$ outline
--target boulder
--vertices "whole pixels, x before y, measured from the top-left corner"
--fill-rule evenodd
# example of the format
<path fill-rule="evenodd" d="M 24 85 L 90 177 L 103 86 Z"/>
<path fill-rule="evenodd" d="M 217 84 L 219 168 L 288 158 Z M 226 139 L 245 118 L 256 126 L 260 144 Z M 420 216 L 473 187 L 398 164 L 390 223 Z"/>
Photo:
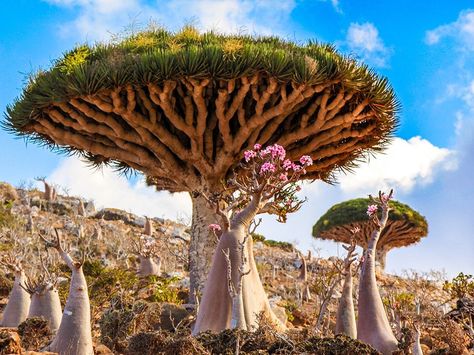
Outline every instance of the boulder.
<path fill-rule="evenodd" d="M 126 224 L 138 227 L 143 227 L 143 218 L 119 209 L 113 208 L 105 208 L 95 213 L 94 218 L 107 220 L 110 221 L 116 221 L 121 220 Z"/>

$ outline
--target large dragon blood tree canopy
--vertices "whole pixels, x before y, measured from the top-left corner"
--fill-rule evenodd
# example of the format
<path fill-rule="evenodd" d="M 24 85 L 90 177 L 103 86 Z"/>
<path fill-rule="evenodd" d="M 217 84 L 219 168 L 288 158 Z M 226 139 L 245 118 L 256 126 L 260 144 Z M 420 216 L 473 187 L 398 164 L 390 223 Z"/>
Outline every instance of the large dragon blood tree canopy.
<path fill-rule="evenodd" d="M 349 243 L 354 236 L 356 244 L 365 249 L 371 237 L 372 232 L 376 229 L 376 225 L 367 217 L 367 208 L 371 203 L 369 198 L 359 198 L 346 201 L 332 206 L 316 223 L 313 227 L 312 235 L 317 238 L 325 239 L 345 243 Z M 391 249 L 410 245 L 419 242 L 421 238 L 427 236 L 428 232 L 428 225 L 425 217 L 407 205 L 391 199 L 389 206 L 391 208 L 386 226 L 382 232 L 377 245 L 377 261 L 383 270 L 385 266 L 385 261 L 386 253 Z M 353 234 L 352 230 L 356 227 L 360 228 L 360 232 Z"/>
<path fill-rule="evenodd" d="M 163 29 L 151 29 L 110 42 L 78 46 L 53 63 L 52 68 L 34 74 L 18 99 L 8 108 L 3 126 L 15 134 L 69 153 L 78 153 L 94 165 L 107 164 L 122 170 L 134 169 L 145 174 L 158 189 L 172 191 L 211 191 L 220 189 L 223 181 L 238 165 L 243 151 L 257 143 L 268 145 L 277 143 L 285 147 L 289 158 L 310 155 L 314 161 L 305 178 L 332 181 L 334 170 L 351 168 L 357 160 L 368 153 L 380 150 L 386 145 L 397 124 L 398 102 L 387 80 L 378 76 L 366 66 L 349 57 L 339 55 L 333 46 L 311 42 L 298 44 L 275 37 L 258 37 L 246 35 L 222 35 L 214 32 L 200 33 L 192 27 L 185 27 L 175 34 Z M 215 239 L 207 230 L 207 225 L 214 222 L 213 213 L 197 194 L 193 194 L 193 222 L 191 244 L 191 285 L 195 273 L 206 274 L 212 254 L 212 247 L 205 247 Z M 196 268 L 199 259 L 202 264 Z"/>

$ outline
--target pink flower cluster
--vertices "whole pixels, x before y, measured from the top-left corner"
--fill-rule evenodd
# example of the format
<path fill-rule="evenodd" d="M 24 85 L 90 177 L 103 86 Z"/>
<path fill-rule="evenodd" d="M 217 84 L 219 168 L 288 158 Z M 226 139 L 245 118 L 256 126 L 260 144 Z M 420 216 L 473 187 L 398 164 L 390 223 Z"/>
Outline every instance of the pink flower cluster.
<path fill-rule="evenodd" d="M 390 200 L 390 196 L 384 193 L 381 194 L 381 199 L 382 203 L 386 203 Z"/>
<path fill-rule="evenodd" d="M 215 232 L 221 231 L 221 226 L 218 224 L 211 224 L 207 227 L 210 227 L 208 228 L 214 232 Z"/>
<path fill-rule="evenodd" d="M 273 159 L 277 158 L 282 161 L 284 160 L 286 156 L 286 152 L 284 148 L 278 144 L 274 144 L 274 145 L 269 146 L 260 152 L 260 155 L 263 157 L 270 154 Z"/>
<path fill-rule="evenodd" d="M 276 169 L 275 165 L 269 162 L 266 162 L 261 166 L 259 174 L 261 175 L 267 173 L 273 173 L 277 170 Z"/>
<path fill-rule="evenodd" d="M 304 155 L 300 157 L 300 163 L 304 166 L 311 166 L 313 163 L 313 161 L 311 157 L 307 155 Z"/>
<path fill-rule="evenodd" d="M 378 209 L 378 206 L 376 205 L 369 205 L 367 210 L 367 214 L 370 218 L 371 217 L 377 212 Z"/>
<path fill-rule="evenodd" d="M 244 158 L 246 162 L 250 162 L 249 161 L 257 156 L 257 153 L 255 151 L 251 150 L 248 150 L 244 152 Z"/>

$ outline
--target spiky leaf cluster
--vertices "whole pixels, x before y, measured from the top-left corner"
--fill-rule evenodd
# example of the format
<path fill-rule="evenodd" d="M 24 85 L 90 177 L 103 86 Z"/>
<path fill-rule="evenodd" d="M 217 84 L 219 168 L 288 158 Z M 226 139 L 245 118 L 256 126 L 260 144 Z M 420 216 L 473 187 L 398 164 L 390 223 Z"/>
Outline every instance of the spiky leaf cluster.
<path fill-rule="evenodd" d="M 247 35 L 224 35 L 213 32 L 200 33 L 192 27 L 185 27 L 177 33 L 155 28 L 116 39 L 108 43 L 81 44 L 52 63 L 51 68 L 32 75 L 19 98 L 8 107 L 3 127 L 15 134 L 67 153 L 79 153 L 93 165 L 110 164 L 123 171 L 133 168 L 146 174 L 158 188 L 174 191 L 189 190 L 200 182 L 213 180 L 215 185 L 235 167 L 234 157 L 257 141 L 284 145 L 293 157 L 308 153 L 317 162 L 307 177 L 330 181 L 334 170 L 351 168 L 365 154 L 382 149 L 390 138 L 397 124 L 396 116 L 399 106 L 392 89 L 385 78 L 380 77 L 365 65 L 338 53 L 332 46 L 311 41 L 302 45 L 275 37 L 259 37 Z M 180 176 L 169 176 L 176 170 L 186 171 Z"/>
<path fill-rule="evenodd" d="M 317 238 L 326 239 L 330 239 L 341 242 L 348 243 L 352 236 L 351 230 L 355 227 L 361 228 L 361 233 L 357 233 L 357 244 L 364 247 L 370 237 L 370 233 L 375 229 L 375 224 L 367 217 L 367 206 L 373 202 L 368 198 L 357 198 L 340 203 L 333 206 L 319 219 L 313 227 L 312 235 Z M 392 200 L 388 203 L 391 209 L 388 217 L 387 226 L 382 232 L 379 242 L 380 247 L 386 247 L 390 248 L 408 245 L 416 242 L 428 234 L 428 225 L 425 217 L 405 204 Z"/>

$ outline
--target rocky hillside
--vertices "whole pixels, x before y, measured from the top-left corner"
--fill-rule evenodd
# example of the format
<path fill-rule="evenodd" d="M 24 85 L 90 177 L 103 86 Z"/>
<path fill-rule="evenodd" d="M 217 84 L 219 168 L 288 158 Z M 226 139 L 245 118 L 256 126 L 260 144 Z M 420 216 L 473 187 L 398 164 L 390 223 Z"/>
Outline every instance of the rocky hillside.
<path fill-rule="evenodd" d="M 93 202 L 76 197 L 58 195 L 51 199 L 42 191 L 17 189 L 3 182 L 0 186 L 0 250 L 23 259 L 27 275 L 34 276 L 45 262 L 58 277 L 60 295 L 63 306 L 67 296 L 69 273 L 54 253 L 46 252 L 39 236 L 50 236 L 54 228 L 61 228 L 68 248 L 73 255 L 83 255 L 86 260 L 84 270 L 88 283 L 91 302 L 93 334 L 96 353 L 206 353 L 225 353 L 215 349 L 224 344 L 233 349 L 236 333 L 219 334 L 220 338 L 202 337 L 196 339 L 189 337 L 189 330 L 195 315 L 195 306 L 187 303 L 189 290 L 188 259 L 187 250 L 190 237 L 188 226 L 172 221 L 150 216 L 155 231 L 153 236 L 161 263 L 161 275 L 139 278 L 136 273 L 138 263 L 136 243 L 144 229 L 146 218 L 113 208 L 96 209 Z M 277 316 L 286 323 L 292 333 L 283 341 L 264 326 L 258 335 L 247 333 L 241 335 L 248 344 L 243 353 L 259 353 L 257 343 L 287 350 L 273 353 L 317 353 L 343 342 L 323 344 L 316 340 L 333 336 L 337 303 L 342 287 L 341 260 L 336 258 L 323 259 L 308 255 L 302 256 L 291 244 L 274 241 L 254 233 L 255 257 L 262 280 Z M 378 275 L 384 301 L 391 322 L 401 344 L 409 344 L 413 322 L 423 323 L 421 342 L 425 353 L 442 353 L 440 349 L 453 350 L 457 343 L 468 346 L 471 340 L 464 324 L 465 316 L 451 317 L 444 315 L 461 307 L 443 287 L 443 277 L 435 273 L 427 274 L 412 272 L 403 277 L 382 274 Z M 17 330 L 0 331 L 0 353 L 8 353 L 7 347 L 37 350 L 48 343 L 51 335 L 40 320 L 31 319 Z M 1 270 L 0 275 L 0 312 L 7 302 L 13 279 L 9 271 Z M 368 347 L 354 352 L 351 341 L 345 340 L 348 353 L 372 353 Z M 308 278 L 307 285 L 301 279 L 303 260 L 307 264 Z M 158 339 L 161 346 L 168 343 L 166 350 L 156 347 Z M 305 284 L 309 289 L 310 295 L 305 294 Z M 333 349 L 327 353 L 343 353 Z"/>

